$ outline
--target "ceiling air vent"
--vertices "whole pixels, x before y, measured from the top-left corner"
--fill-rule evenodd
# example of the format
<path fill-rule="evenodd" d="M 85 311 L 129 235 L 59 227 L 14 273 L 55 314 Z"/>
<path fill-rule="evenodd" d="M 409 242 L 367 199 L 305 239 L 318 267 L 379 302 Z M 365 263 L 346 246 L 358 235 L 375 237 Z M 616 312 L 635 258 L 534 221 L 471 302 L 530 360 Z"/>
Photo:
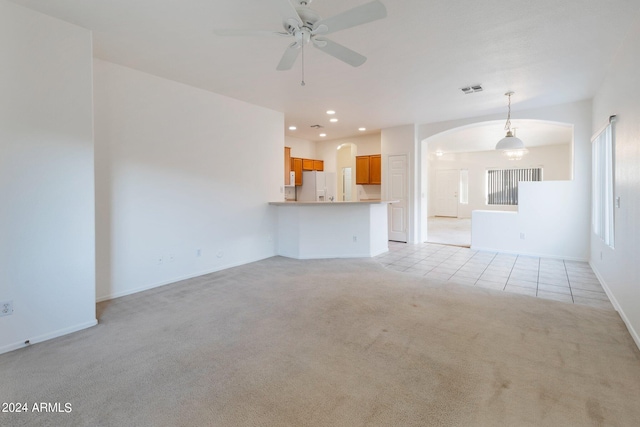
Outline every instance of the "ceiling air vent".
<path fill-rule="evenodd" d="M 477 85 L 468 86 L 461 88 L 461 91 L 465 94 L 469 94 L 483 91 L 483 89 L 481 85 L 479 84 Z"/>
<path fill-rule="evenodd" d="M 314 124 L 316 125 L 312 125 L 309 127 L 319 129 L 324 127 L 318 124 Z"/>

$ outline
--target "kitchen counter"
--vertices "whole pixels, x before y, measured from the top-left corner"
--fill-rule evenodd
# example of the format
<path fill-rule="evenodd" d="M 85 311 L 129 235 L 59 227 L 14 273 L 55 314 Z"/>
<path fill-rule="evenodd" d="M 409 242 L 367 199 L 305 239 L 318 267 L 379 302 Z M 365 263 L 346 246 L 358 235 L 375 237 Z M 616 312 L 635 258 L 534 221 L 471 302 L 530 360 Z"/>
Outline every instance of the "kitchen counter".
<path fill-rule="evenodd" d="M 293 205 L 346 205 L 369 204 L 383 204 L 396 203 L 397 201 L 376 200 L 372 199 L 371 200 L 351 201 L 336 201 L 332 202 L 320 201 L 289 201 L 273 202 L 269 202 L 270 205 L 280 206 Z"/>
<path fill-rule="evenodd" d="M 388 251 L 388 204 L 396 202 L 383 200 L 367 200 L 369 201 L 346 202 L 285 201 L 268 203 L 277 210 L 278 223 L 277 242 L 277 253 L 282 256 L 301 259 L 364 257 L 373 257 Z"/>

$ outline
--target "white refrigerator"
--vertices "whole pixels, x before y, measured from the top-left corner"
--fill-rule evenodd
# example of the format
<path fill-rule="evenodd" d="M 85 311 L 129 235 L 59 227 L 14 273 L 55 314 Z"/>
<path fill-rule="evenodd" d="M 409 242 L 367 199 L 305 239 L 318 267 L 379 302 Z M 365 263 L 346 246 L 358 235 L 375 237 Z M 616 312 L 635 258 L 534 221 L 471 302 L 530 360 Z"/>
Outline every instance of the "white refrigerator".
<path fill-rule="evenodd" d="M 302 184 L 298 191 L 297 198 L 298 201 L 312 201 L 327 202 L 336 201 L 336 187 L 337 185 L 336 174 L 332 172 L 312 171 L 303 171 Z"/>

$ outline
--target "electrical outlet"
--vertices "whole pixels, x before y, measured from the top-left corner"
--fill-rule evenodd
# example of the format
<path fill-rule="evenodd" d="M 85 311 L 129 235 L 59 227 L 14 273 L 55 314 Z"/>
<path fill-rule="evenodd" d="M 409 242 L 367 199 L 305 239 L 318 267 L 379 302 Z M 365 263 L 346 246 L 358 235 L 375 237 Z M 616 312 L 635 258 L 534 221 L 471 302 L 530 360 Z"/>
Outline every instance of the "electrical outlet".
<path fill-rule="evenodd" d="M 167 257 L 168 262 L 173 262 L 175 259 L 175 255 L 173 254 L 169 254 Z"/>
<path fill-rule="evenodd" d="M 13 301 L 3 301 L 1 302 L 0 303 L 0 317 L 5 316 L 7 316 L 13 314 Z"/>
<path fill-rule="evenodd" d="M 353 242 L 357 242 L 357 237 L 355 234 L 353 237 Z"/>

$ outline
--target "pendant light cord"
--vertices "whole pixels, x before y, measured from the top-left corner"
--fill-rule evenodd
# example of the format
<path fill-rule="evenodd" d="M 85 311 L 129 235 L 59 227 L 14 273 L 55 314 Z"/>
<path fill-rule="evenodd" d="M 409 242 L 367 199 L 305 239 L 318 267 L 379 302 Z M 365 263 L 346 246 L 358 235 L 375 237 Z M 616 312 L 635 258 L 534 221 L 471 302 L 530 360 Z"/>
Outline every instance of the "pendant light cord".
<path fill-rule="evenodd" d="M 511 98 L 512 92 L 508 92 L 506 95 L 508 96 L 508 115 L 507 120 L 505 124 L 504 130 L 509 131 L 511 127 L 510 112 L 511 114 Z"/>

